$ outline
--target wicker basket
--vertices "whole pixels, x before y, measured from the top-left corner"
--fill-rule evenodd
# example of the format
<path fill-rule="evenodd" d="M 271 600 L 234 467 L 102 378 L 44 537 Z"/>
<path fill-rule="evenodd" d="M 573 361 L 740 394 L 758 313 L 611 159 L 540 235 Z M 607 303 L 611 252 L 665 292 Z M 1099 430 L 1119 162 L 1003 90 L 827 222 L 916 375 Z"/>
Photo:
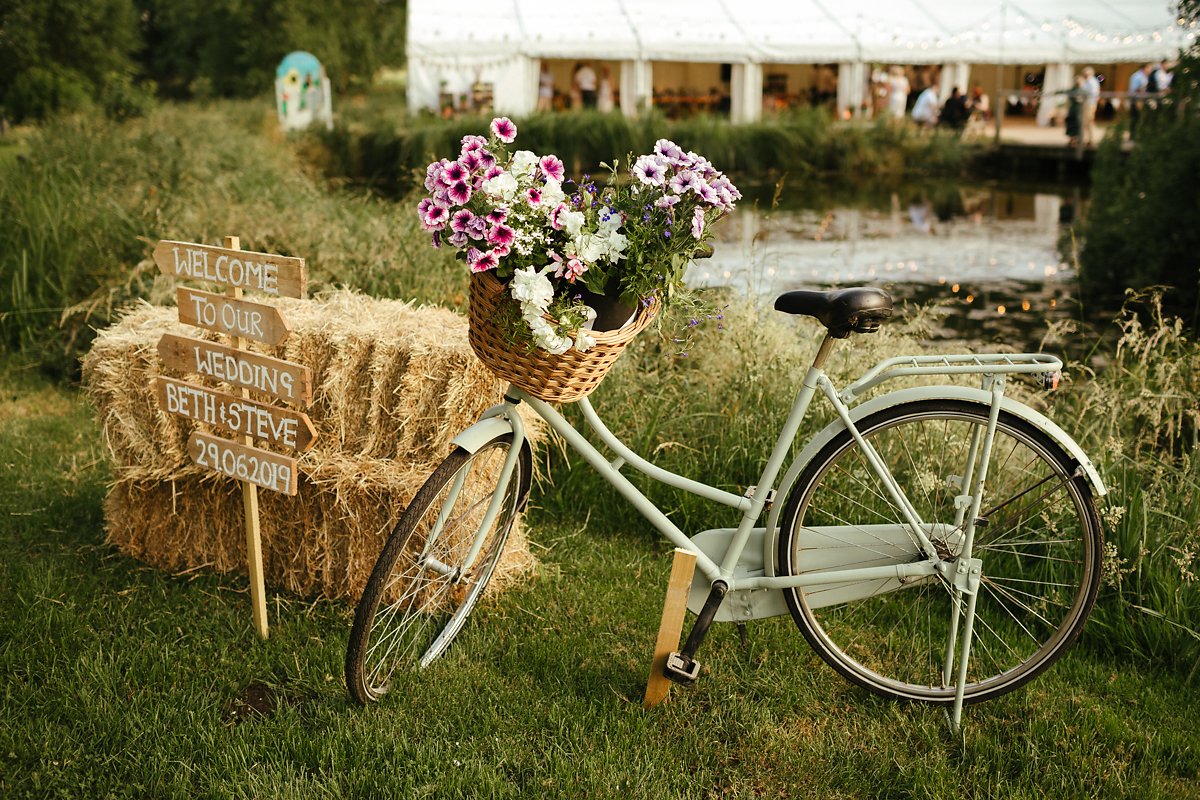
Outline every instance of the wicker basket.
<path fill-rule="evenodd" d="M 641 309 L 633 321 L 618 330 L 594 332 L 595 345 L 583 353 L 573 347 L 557 356 L 540 349 L 510 344 L 496 319 L 505 304 L 514 303 L 505 286 L 490 272 L 472 274 L 470 287 L 469 342 L 476 355 L 492 372 L 536 397 L 549 402 L 570 402 L 585 396 L 594 390 L 633 338 L 652 321 L 657 311 L 657 301 Z"/>

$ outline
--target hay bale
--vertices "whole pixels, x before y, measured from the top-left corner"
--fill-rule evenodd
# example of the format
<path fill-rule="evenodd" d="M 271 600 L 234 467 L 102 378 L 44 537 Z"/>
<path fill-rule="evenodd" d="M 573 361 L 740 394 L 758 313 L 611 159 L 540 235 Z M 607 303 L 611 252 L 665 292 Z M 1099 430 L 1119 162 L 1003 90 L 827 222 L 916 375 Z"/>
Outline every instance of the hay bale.
<path fill-rule="evenodd" d="M 293 328 L 282 350 L 252 345 L 252 349 L 309 365 L 313 376 L 313 404 L 307 411 L 319 435 L 314 447 L 299 462 L 299 495 L 294 497 L 259 491 L 265 578 L 272 586 L 303 594 L 357 600 L 392 524 L 435 466 L 448 454 L 452 438 L 502 397 L 504 385 L 477 361 L 468 345 L 465 319 L 453 312 L 342 292 L 314 301 L 271 299 Z M 185 450 L 191 431 L 205 427 L 159 410 L 153 387 L 161 369 L 156 346 L 163 333 L 218 339 L 178 322 L 176 309 L 140 304 L 98 336 L 83 363 L 85 389 L 96 408 L 115 467 L 116 481 L 105 502 L 107 538 L 123 552 L 158 567 L 178 571 L 200 568 L 244 572 L 246 563 L 240 487 L 236 482 L 194 465 Z M 530 570 L 534 563 L 518 519 L 493 582 L 498 588 Z M 540 420 L 524 411 L 526 429 L 536 443 L 543 430 Z M 205 384 L 232 392 L 232 387 L 209 381 Z"/>

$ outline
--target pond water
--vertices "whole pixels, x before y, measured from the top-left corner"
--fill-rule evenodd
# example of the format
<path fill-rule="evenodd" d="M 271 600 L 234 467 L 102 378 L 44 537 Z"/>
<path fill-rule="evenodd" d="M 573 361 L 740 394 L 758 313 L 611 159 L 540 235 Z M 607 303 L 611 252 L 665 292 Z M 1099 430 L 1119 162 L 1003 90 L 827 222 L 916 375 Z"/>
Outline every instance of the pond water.
<path fill-rule="evenodd" d="M 812 186 L 782 191 L 773 204 L 771 192 L 756 198 L 748 196 L 733 215 L 718 224 L 713 258 L 696 263 L 687 279 L 696 286 L 721 286 L 756 295 L 773 296 L 790 289 L 872 285 L 889 290 L 898 301 L 944 303 L 946 308 L 937 337 L 1009 344 L 1023 349 L 1036 347 L 1049 321 L 1075 315 L 1075 269 L 1058 253 L 1067 223 L 1087 201 L 1081 189 L 1070 187 L 1035 188 L 1001 184 L 938 184 L 860 187 L 852 191 Z"/>

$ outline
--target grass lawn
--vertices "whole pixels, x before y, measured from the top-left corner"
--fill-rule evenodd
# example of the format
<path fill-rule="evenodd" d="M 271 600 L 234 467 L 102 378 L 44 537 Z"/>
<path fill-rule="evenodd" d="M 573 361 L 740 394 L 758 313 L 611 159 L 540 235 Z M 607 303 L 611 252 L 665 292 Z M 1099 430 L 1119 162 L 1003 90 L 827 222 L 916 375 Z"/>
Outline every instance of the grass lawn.
<path fill-rule="evenodd" d="M 881 701 L 845 683 L 810 652 L 788 618 L 753 625 L 745 649 L 731 628 L 716 626 L 701 654 L 707 672 L 693 690 L 674 689 L 669 703 L 648 713 L 639 706 L 669 567 L 667 549 L 643 532 L 610 530 L 534 511 L 531 527 L 541 565 L 537 578 L 479 609 L 447 657 L 371 709 L 353 706 L 342 684 L 341 669 L 352 608 L 270 593 L 271 639 L 261 642 L 252 631 L 245 580 L 206 574 L 169 575 L 143 567 L 104 544 L 101 504 L 109 471 L 92 413 L 74 392 L 10 368 L 0 371 L 0 549 L 0 687 L 0 797 L 797 797 L 1200 797 L 1200 690 L 1173 673 L 1149 671 L 1080 646 L 1029 688 L 966 711 L 964 734 L 951 735 L 939 709 Z"/>

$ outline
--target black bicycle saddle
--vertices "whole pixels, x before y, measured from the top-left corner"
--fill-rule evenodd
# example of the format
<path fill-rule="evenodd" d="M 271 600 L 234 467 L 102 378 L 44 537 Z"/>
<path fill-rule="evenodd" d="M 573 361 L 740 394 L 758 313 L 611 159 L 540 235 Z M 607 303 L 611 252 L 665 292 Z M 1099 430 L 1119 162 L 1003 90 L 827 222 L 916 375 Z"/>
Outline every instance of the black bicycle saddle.
<path fill-rule="evenodd" d="M 828 291 L 794 290 L 778 296 L 773 307 L 777 310 L 785 313 L 812 316 L 826 326 L 834 338 L 846 338 L 852 333 L 870 333 L 878 330 L 882 321 L 890 317 L 892 313 L 892 298 L 886 291 L 872 287 L 857 287 Z"/>

